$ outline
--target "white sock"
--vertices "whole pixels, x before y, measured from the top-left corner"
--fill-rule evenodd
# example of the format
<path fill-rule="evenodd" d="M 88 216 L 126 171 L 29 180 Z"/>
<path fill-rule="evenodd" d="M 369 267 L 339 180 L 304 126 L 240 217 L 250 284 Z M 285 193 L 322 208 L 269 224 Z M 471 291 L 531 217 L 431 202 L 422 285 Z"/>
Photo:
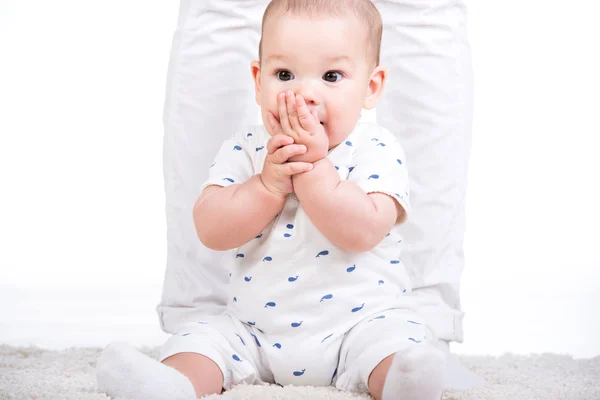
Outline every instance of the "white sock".
<path fill-rule="evenodd" d="M 176 370 L 161 363 L 147 356 L 125 343 L 119 342 L 113 342 L 105 348 L 97 363 L 96 373 L 99 392 L 105 393 L 113 398 L 122 397 L 131 400 L 196 400 L 196 395 L 192 384 L 185 376 Z"/>
<path fill-rule="evenodd" d="M 426 345 L 411 346 L 407 351 L 396 354 L 387 375 L 382 395 L 382 400 L 440 400 L 444 386 L 445 356 L 442 351 L 432 346 Z"/>

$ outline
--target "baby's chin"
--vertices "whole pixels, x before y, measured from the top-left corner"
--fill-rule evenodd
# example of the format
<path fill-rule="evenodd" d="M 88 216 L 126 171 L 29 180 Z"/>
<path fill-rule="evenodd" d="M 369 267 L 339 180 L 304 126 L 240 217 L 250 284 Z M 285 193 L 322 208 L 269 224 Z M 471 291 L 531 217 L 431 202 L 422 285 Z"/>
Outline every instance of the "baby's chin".
<path fill-rule="evenodd" d="M 329 140 L 329 150 L 330 150 L 346 142 L 353 131 L 351 130 L 347 132 L 343 132 L 327 129 L 327 126 L 325 126 L 325 132 Z"/>

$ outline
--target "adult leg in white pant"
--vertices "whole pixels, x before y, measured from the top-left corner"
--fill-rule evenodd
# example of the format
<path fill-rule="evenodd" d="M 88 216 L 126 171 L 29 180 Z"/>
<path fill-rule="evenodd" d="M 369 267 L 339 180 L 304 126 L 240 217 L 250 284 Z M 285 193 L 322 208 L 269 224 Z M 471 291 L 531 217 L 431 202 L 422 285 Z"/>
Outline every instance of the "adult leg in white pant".
<path fill-rule="evenodd" d="M 403 261 L 411 273 L 414 287 L 411 295 L 420 300 L 420 310 L 442 345 L 447 347 L 449 341 L 463 341 L 462 322 L 463 314 L 460 309 L 459 284 L 464 265 L 463 250 L 467 172 L 471 140 L 471 128 L 473 107 L 471 57 L 467 34 L 467 13 L 465 5 L 461 1 L 447 0 L 374 0 L 383 18 L 382 64 L 389 69 L 388 80 L 384 94 L 377 108 L 377 122 L 397 135 L 405 149 L 409 171 L 413 212 L 410 219 L 401 227 L 406 246 L 403 250 Z"/>
<path fill-rule="evenodd" d="M 167 263 L 162 301 L 156 308 L 163 331 L 173 333 L 180 322 L 189 320 L 200 314 L 217 313 L 225 307 L 225 286 L 228 276 L 228 263 L 230 252 L 218 252 L 206 249 L 197 238 L 192 218 L 193 205 L 199 194 L 201 185 L 208 176 L 208 169 L 222 142 L 246 124 L 258 122 L 258 111 L 254 101 L 253 84 L 250 73 L 250 61 L 257 57 L 261 17 L 266 5 L 266 1 L 181 0 L 177 29 L 174 36 L 168 75 L 164 116 L 164 173 L 168 240 Z"/>

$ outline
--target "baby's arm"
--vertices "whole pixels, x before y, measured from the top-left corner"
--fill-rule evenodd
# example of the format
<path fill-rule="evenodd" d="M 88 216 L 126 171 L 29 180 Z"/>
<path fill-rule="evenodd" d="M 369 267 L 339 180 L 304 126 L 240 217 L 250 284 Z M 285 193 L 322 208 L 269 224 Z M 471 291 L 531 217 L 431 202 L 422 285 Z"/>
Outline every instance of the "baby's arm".
<path fill-rule="evenodd" d="M 285 202 L 285 197 L 275 195 L 267 189 L 261 180 L 260 175 L 255 175 L 243 184 L 238 184 L 222 187 L 213 185 L 206 188 L 196 202 L 193 212 L 194 221 L 198 237 L 205 246 L 214 250 L 226 250 L 238 247 L 255 237 L 262 231 L 282 208 Z"/>
<path fill-rule="evenodd" d="M 250 177 L 243 183 L 230 185 L 223 187 L 217 184 L 206 185 L 194 207 L 193 216 L 198 237 L 205 246 L 214 250 L 226 250 L 239 247 L 259 235 L 283 207 L 289 193 L 293 192 L 292 176 L 313 169 L 313 164 L 302 162 L 286 162 L 289 158 L 307 152 L 304 145 L 293 144 L 293 138 L 280 134 L 271 137 L 267 143 L 267 153 L 261 173 Z M 240 158 L 229 158 L 226 154 L 218 165 L 224 164 L 226 170 L 234 171 L 235 162 L 240 163 Z M 246 160 L 241 153 L 242 146 L 236 145 L 233 153 Z M 224 146 L 221 151 L 225 154 L 230 150 L 231 144 Z M 223 178 L 227 181 L 234 182 L 232 178 Z"/>
<path fill-rule="evenodd" d="M 347 251 L 354 252 L 368 251 L 379 244 L 400 218 L 404 212 L 401 206 L 390 196 L 380 193 L 374 193 L 368 194 L 353 181 L 349 180 L 341 180 L 337 171 L 329 159 L 325 158 L 314 163 L 313 170 L 293 177 L 295 193 L 309 218 L 321 233 L 337 246 Z"/>
<path fill-rule="evenodd" d="M 399 185 L 388 183 L 396 180 L 402 183 L 402 175 L 390 168 L 390 161 L 393 167 L 402 162 L 386 149 L 396 149 L 383 143 L 377 143 L 378 148 L 374 152 L 370 145 L 353 155 L 353 159 L 357 164 L 354 168 L 353 180 L 341 180 L 335 166 L 326 158 L 329 142 L 315 110 L 310 111 L 302 96 L 287 93 L 278 95 L 279 122 L 269 113 L 268 118 L 271 131 L 289 136 L 310 147 L 305 155 L 291 159 L 313 162 L 314 170 L 292 177 L 295 192 L 306 213 L 317 229 L 335 245 L 347 251 L 354 252 L 368 251 L 379 244 L 397 222 L 404 222 L 406 215 L 405 207 L 408 203 L 404 199 L 399 202 L 402 195 L 395 192 Z M 372 184 L 369 179 L 379 180 L 379 172 L 364 176 L 365 165 L 385 174 L 387 184 Z M 373 146 L 377 138 L 373 137 L 369 143 Z"/>

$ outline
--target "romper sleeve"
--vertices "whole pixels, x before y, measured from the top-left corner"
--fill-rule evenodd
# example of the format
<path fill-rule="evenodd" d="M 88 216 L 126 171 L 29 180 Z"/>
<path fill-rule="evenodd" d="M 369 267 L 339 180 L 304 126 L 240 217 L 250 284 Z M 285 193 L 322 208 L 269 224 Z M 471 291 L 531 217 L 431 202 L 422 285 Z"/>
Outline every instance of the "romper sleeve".
<path fill-rule="evenodd" d="M 367 193 L 383 193 L 395 199 L 405 211 L 399 214 L 400 219 L 396 222 L 403 223 L 410 212 L 409 191 L 409 180 L 404 151 L 394 135 L 385 129 L 381 128 L 365 136 L 353 155 L 348 179 L 353 181 Z"/>
<path fill-rule="evenodd" d="M 251 133 L 237 133 L 223 143 L 214 161 L 209 170 L 209 176 L 202 186 L 201 190 L 213 185 L 225 187 L 235 184 L 240 184 L 246 182 L 255 174 L 253 162 L 251 155 L 249 151 L 250 143 L 249 137 Z"/>

